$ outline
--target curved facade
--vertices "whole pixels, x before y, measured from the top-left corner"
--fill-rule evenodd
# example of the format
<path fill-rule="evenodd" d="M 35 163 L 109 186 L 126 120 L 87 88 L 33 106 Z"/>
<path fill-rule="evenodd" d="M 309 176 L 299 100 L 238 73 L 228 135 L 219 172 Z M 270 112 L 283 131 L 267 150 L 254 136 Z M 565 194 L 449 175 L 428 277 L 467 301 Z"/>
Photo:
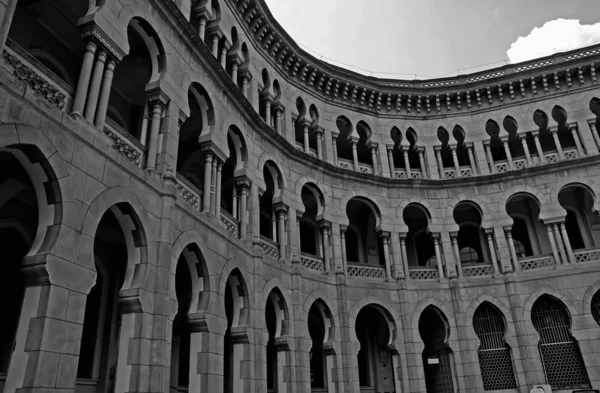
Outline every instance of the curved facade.
<path fill-rule="evenodd" d="M 4 392 L 322 392 L 528 392 L 537 385 L 560 392 L 600 388 L 600 219 L 597 214 L 600 185 L 600 91 L 597 78 L 600 45 L 470 75 L 427 81 L 383 80 L 356 74 L 320 61 L 303 52 L 279 26 L 262 0 L 100 0 L 22 1 L 1 2 L 0 59 L 0 241 L 8 252 L 0 268 L 0 292 L 6 300 L 0 336 L 0 386 Z"/>

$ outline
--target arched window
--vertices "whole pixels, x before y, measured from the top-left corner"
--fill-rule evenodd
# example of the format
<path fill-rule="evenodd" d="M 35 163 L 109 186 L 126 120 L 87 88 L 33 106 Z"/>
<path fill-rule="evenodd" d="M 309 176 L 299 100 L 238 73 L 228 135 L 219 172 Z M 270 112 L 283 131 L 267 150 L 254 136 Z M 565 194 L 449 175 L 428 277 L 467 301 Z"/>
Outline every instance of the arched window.
<path fill-rule="evenodd" d="M 482 220 L 482 214 L 480 208 L 472 202 L 466 201 L 458 203 L 454 209 L 453 214 L 454 220 L 459 226 L 457 237 L 460 259 L 463 266 L 468 266 L 475 263 L 484 263 L 489 261 L 487 245 L 484 232 L 481 226 Z"/>
<path fill-rule="evenodd" d="M 540 204 L 534 196 L 524 193 L 520 193 L 510 196 L 506 204 L 506 211 L 513 220 L 511 234 L 515 248 L 515 253 L 519 259 L 537 255 L 551 255 L 552 251 L 546 229 L 539 219 L 540 209 Z"/>
<path fill-rule="evenodd" d="M 192 298 L 192 284 L 191 273 L 186 260 L 185 254 L 190 252 L 187 248 L 179 259 L 176 268 L 175 283 L 175 287 L 178 305 L 178 311 L 173 322 L 171 352 L 171 389 L 178 391 L 186 389 L 189 385 L 190 353 L 190 342 L 191 336 L 188 321 L 188 314 Z"/>
<path fill-rule="evenodd" d="M 538 136 L 543 152 L 548 153 L 556 150 L 556 146 L 554 142 L 553 138 L 549 130 L 549 119 L 546 113 L 540 110 L 536 110 L 533 116 L 533 120 L 538 128 Z"/>
<path fill-rule="evenodd" d="M 557 105 L 552 108 L 551 115 L 557 126 L 557 133 L 559 140 L 562 149 L 569 150 L 576 147 L 574 138 L 569 126 L 568 121 L 568 112 L 562 107 Z"/>
<path fill-rule="evenodd" d="M 300 219 L 300 244 L 301 252 L 313 255 L 314 256 L 322 257 L 322 249 L 320 232 L 319 230 L 317 221 L 318 215 L 322 214 L 322 198 L 320 193 L 314 184 L 308 184 L 302 187 L 301 196 L 305 211 Z"/>
<path fill-rule="evenodd" d="M 277 393 L 279 384 L 283 382 L 284 376 L 279 373 L 280 368 L 277 350 L 275 344 L 275 339 L 286 335 L 287 315 L 287 307 L 279 289 L 276 288 L 272 290 L 267 299 L 265 311 L 265 315 L 268 338 L 266 347 L 267 385 L 267 391 Z"/>
<path fill-rule="evenodd" d="M 510 348 L 505 341 L 506 327 L 503 317 L 499 310 L 486 301 L 476 309 L 473 318 L 473 323 L 474 329 L 480 341 L 478 352 L 479 363 L 483 382 L 484 390 L 505 390 L 517 388 Z"/>
<path fill-rule="evenodd" d="M 274 212 L 274 206 L 275 198 L 280 198 L 280 193 L 281 175 L 277 167 L 272 161 L 268 161 L 264 166 L 263 173 L 266 189 L 260 198 L 259 203 L 260 218 L 259 225 L 260 235 L 273 241 L 277 241 L 276 216 Z"/>
<path fill-rule="evenodd" d="M 595 247 L 595 234 L 592 230 L 592 225 L 597 223 L 598 219 L 593 214 L 595 198 L 590 189 L 581 184 L 570 184 L 561 189 L 558 196 L 558 200 L 561 205 L 566 211 L 565 225 L 569 241 L 573 250 Z"/>
<path fill-rule="evenodd" d="M 430 215 L 426 208 L 418 204 L 410 204 L 403 210 L 403 219 L 409 230 L 406 237 L 406 248 L 409 266 L 422 266 L 433 267 L 437 266 L 437 259 L 435 258 L 434 241 L 431 232 L 429 231 Z"/>
<path fill-rule="evenodd" d="M 365 264 L 384 265 L 384 257 L 381 248 L 381 243 L 378 238 L 376 229 L 379 216 L 374 204 L 365 199 L 355 197 L 350 200 L 346 207 L 346 211 L 349 222 L 348 232 L 353 230 L 357 237 L 358 251 L 357 260 L 350 259 L 354 246 L 347 247 L 351 253 L 346 259 L 350 262 Z M 346 237 L 346 244 L 353 240 Z"/>
<path fill-rule="evenodd" d="M 377 164 L 372 161 L 371 146 L 371 134 L 372 136 L 371 128 L 363 121 L 357 122 L 357 127 L 356 129 L 359 136 L 357 147 L 358 162 L 361 163 L 374 166 Z"/>
<path fill-rule="evenodd" d="M 486 123 L 485 129 L 490 138 L 489 144 L 493 160 L 495 162 L 507 160 L 506 153 L 504 149 L 500 134 L 500 128 L 497 122 L 493 120 L 488 120 Z"/>
<path fill-rule="evenodd" d="M 600 290 L 595 293 L 596 294 L 592 297 L 591 304 L 591 312 L 593 317 L 596 322 L 600 325 Z"/>
<path fill-rule="evenodd" d="M 350 120 L 344 116 L 339 116 L 336 120 L 336 125 L 339 132 L 336 141 L 336 148 L 340 167 L 347 169 L 353 169 L 352 135 L 353 131 L 353 126 Z"/>
<path fill-rule="evenodd" d="M 589 388 L 590 382 L 580 350 L 578 342 L 571 336 L 571 321 L 569 312 L 564 305 L 557 299 L 547 295 L 542 295 L 533 305 L 531 312 L 532 323 L 539 335 L 538 346 L 546 377 L 547 383 L 551 385 L 553 389 L 569 389 L 582 387 Z"/>
<path fill-rule="evenodd" d="M 244 355 L 247 335 L 246 331 L 248 316 L 247 309 L 248 305 L 247 290 L 245 283 L 239 270 L 235 269 L 227 279 L 226 284 L 224 302 L 227 325 L 223 342 L 224 347 L 223 358 L 223 393 L 237 392 L 243 390 L 242 386 L 243 384 L 241 372 L 242 368 L 241 363 L 246 360 Z M 237 340 L 232 339 L 235 333 Z M 238 330 L 234 333 L 234 327 Z"/>
<path fill-rule="evenodd" d="M 298 97 L 296 100 L 296 105 L 297 115 L 296 120 L 294 126 L 295 134 L 294 132 L 296 145 L 301 149 L 304 149 L 304 133 L 309 131 L 310 122 L 306 118 L 307 111 L 306 106 L 302 98 Z"/>
<path fill-rule="evenodd" d="M 223 166 L 222 172 L 221 189 L 221 199 L 220 204 L 221 208 L 235 219 L 238 220 L 240 215 L 239 208 L 238 197 L 236 182 L 236 171 L 243 170 L 247 157 L 247 151 L 245 141 L 239 129 L 235 126 L 230 126 L 228 130 L 227 137 L 229 155 Z"/>
<path fill-rule="evenodd" d="M 419 332 L 425 346 L 422 355 L 425 372 L 425 378 L 427 393 L 454 393 L 453 361 L 453 356 L 452 351 L 447 342 L 448 338 L 448 325 L 447 320 L 441 311 L 432 306 L 428 306 L 422 313 L 419 320 Z"/>
<path fill-rule="evenodd" d="M 319 307 L 316 303 L 310 307 L 308 318 L 308 324 L 309 334 L 311 338 L 312 344 L 309 355 L 310 361 L 311 389 L 325 389 L 327 385 L 326 364 L 325 354 L 323 349 L 323 345 L 326 334 L 325 322 Z"/>

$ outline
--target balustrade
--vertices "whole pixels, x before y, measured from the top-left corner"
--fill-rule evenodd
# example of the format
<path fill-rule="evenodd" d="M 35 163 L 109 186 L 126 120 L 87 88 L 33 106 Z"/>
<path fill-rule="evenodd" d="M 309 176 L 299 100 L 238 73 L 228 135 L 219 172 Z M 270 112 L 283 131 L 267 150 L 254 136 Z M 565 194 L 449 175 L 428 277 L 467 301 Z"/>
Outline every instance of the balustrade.
<path fill-rule="evenodd" d="M 220 215 L 220 221 L 223 227 L 229 231 L 232 235 L 236 237 L 238 236 L 239 226 L 239 222 L 225 210 L 221 208 Z"/>
<path fill-rule="evenodd" d="M 358 264 L 348 263 L 347 272 L 350 277 L 356 277 L 374 279 L 386 279 L 386 274 L 384 267 L 363 265 L 364 264 Z"/>
<path fill-rule="evenodd" d="M 409 278 L 413 280 L 439 280 L 438 268 L 420 267 L 412 267 L 412 265 L 409 269 Z"/>
<path fill-rule="evenodd" d="M 261 235 L 260 238 L 261 246 L 265 256 L 277 260 L 279 259 L 279 247 L 278 243 L 268 238 Z"/>
<path fill-rule="evenodd" d="M 465 277 L 471 277 L 490 276 L 494 274 L 494 269 L 492 265 L 484 264 L 477 264 L 469 266 L 462 266 L 462 275 Z"/>
<path fill-rule="evenodd" d="M 307 269 L 322 273 L 325 271 L 324 265 L 323 258 L 318 256 L 307 253 L 302 252 L 300 257 L 301 263 Z"/>
<path fill-rule="evenodd" d="M 191 206 L 196 210 L 200 210 L 201 192 L 197 190 L 190 182 L 178 173 L 176 174 L 177 182 L 176 187 L 178 196 L 180 196 L 185 203 Z"/>
<path fill-rule="evenodd" d="M 524 271 L 545 268 L 553 268 L 555 265 L 555 261 L 552 255 L 539 255 L 531 257 L 523 258 L 519 258 L 518 260 L 520 267 L 520 269 Z"/>
<path fill-rule="evenodd" d="M 596 261 L 600 261 L 600 249 L 593 248 L 595 249 L 585 249 L 581 250 L 573 251 L 573 254 L 575 258 L 575 262 L 578 263 L 582 263 Z"/>
<path fill-rule="evenodd" d="M 147 148 L 140 143 L 139 141 L 109 118 L 107 118 L 105 123 L 104 132 L 112 142 L 112 147 L 117 151 L 123 155 L 129 160 L 133 162 L 136 166 L 141 167 Z"/>

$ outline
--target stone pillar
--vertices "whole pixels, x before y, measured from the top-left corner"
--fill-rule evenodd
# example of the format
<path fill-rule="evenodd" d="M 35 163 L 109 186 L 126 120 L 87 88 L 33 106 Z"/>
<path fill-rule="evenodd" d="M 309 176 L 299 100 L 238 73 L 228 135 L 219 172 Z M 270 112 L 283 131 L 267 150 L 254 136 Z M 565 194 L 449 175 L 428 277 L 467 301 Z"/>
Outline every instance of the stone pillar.
<path fill-rule="evenodd" d="M 490 168 L 490 172 L 493 174 L 497 173 L 497 169 L 496 169 L 492 154 L 491 152 L 490 143 L 489 141 L 484 141 L 484 146 L 487 159 Z"/>
<path fill-rule="evenodd" d="M 534 138 L 534 141 L 539 159 L 539 163 L 540 165 L 545 163 L 547 161 L 546 160 L 541 144 L 539 140 L 539 131 L 537 130 L 531 132 Z"/>
<path fill-rule="evenodd" d="M 354 137 L 352 137 L 351 142 L 352 149 L 353 161 L 354 170 L 357 171 L 359 170 L 359 165 L 358 161 L 357 148 L 358 139 L 357 139 Z"/>
<path fill-rule="evenodd" d="M 563 241 L 564 244 L 567 252 L 568 260 L 569 263 L 575 263 L 576 261 L 570 242 L 567 231 L 566 230 L 565 223 L 566 222 L 562 221 L 557 224 L 559 226 Z"/>
<path fill-rule="evenodd" d="M 275 102 L 272 106 L 272 110 L 274 111 L 275 115 L 275 129 L 279 134 L 283 135 L 282 122 L 282 117 L 284 109 L 283 105 L 279 102 Z"/>
<path fill-rule="evenodd" d="M 437 263 L 437 266 L 439 278 L 440 281 L 444 279 L 445 278 L 443 268 L 443 263 L 442 256 L 440 248 L 440 233 L 432 233 L 433 238 L 434 242 L 434 246 Z"/>
<path fill-rule="evenodd" d="M 99 95 L 105 63 L 107 56 L 107 52 L 102 48 L 101 48 L 96 59 L 89 89 L 87 99 L 84 115 L 85 120 L 91 123 L 94 121 Z"/>
<path fill-rule="evenodd" d="M 341 250 L 342 261 L 342 265 L 344 273 L 345 274 L 347 274 L 347 270 L 348 266 L 347 264 L 346 245 L 346 238 L 345 238 L 347 227 L 346 225 L 340 225 Z"/>
<path fill-rule="evenodd" d="M 460 279 L 463 275 L 462 268 L 462 262 L 460 258 L 460 253 L 458 245 L 458 232 L 450 232 L 450 235 L 453 252 L 457 269 L 457 274 Z"/>
<path fill-rule="evenodd" d="M 503 137 L 502 140 L 503 147 L 507 158 L 508 166 L 508 170 L 512 171 L 514 169 L 512 157 L 510 150 L 510 148 L 508 142 L 508 137 Z"/>
<path fill-rule="evenodd" d="M 99 102 L 98 107 L 96 113 L 94 125 L 99 129 L 102 130 L 104 129 L 107 112 L 112 85 L 113 78 L 116 65 L 116 60 L 114 57 L 110 57 L 108 62 L 107 62 L 101 89 Z"/>
<path fill-rule="evenodd" d="M 96 43 L 92 40 L 88 41 L 84 55 L 75 96 L 72 110 L 72 114 L 81 116 L 83 114 L 89 87 L 93 64 L 97 47 Z"/>
<path fill-rule="evenodd" d="M 332 134 L 332 145 L 334 162 L 334 166 L 337 167 L 339 166 L 337 150 L 337 137 L 339 137 L 335 134 Z"/>
<path fill-rule="evenodd" d="M 409 162 L 408 151 L 405 149 L 402 150 L 403 158 L 405 166 L 406 177 L 407 179 L 411 179 L 412 175 L 411 176 L 410 160 Z"/>
<path fill-rule="evenodd" d="M 266 99 L 265 97 L 265 121 L 269 126 L 273 126 L 271 124 L 271 107 L 272 99 L 267 97 Z"/>
<path fill-rule="evenodd" d="M 301 219 L 303 215 L 303 212 L 296 210 L 296 237 L 298 252 L 300 256 L 302 252 L 301 245 L 301 232 L 300 227 L 301 223 Z"/>
<path fill-rule="evenodd" d="M 232 67 L 231 76 L 232 80 L 237 87 L 238 84 L 238 74 L 239 62 L 236 60 L 232 60 Z"/>
<path fill-rule="evenodd" d="M 210 204 L 210 214 L 215 217 L 217 217 L 216 208 L 216 186 L 217 168 L 219 161 L 218 157 L 215 155 L 212 162 L 211 173 L 211 181 Z"/>
<path fill-rule="evenodd" d="M 329 237 L 331 229 L 331 223 L 324 221 L 319 222 L 319 228 L 321 232 L 322 246 L 322 252 L 325 272 L 328 273 L 331 271 L 330 259 L 329 244 Z"/>
<path fill-rule="evenodd" d="M 373 173 L 375 175 L 379 175 L 377 157 L 377 153 L 378 145 L 372 142 L 369 148 L 370 148 L 371 157 L 372 161 Z"/>
<path fill-rule="evenodd" d="M 157 154 L 158 152 L 158 141 L 161 122 L 161 115 L 166 103 L 158 99 L 150 98 L 150 102 L 152 109 L 152 113 L 150 131 L 147 155 L 146 168 L 148 170 L 155 170 Z"/>
<path fill-rule="evenodd" d="M 526 136 L 525 135 L 521 135 L 519 136 L 525 155 L 526 155 L 527 165 L 528 167 L 532 167 L 533 165 L 532 157 L 531 156 L 528 145 L 526 140 Z"/>
<path fill-rule="evenodd" d="M 14 13 L 16 9 L 17 0 L 9 0 L 0 2 L 0 54 L 4 50 L 9 31 L 14 17 Z"/>
<path fill-rule="evenodd" d="M 248 94 L 248 90 L 249 82 L 251 78 L 251 75 L 248 69 L 244 69 L 247 67 L 243 67 L 243 69 L 238 71 L 239 76 L 240 75 L 242 82 L 241 90 L 243 95 L 249 100 L 250 98 Z"/>
<path fill-rule="evenodd" d="M 559 253 L 561 257 L 561 263 L 563 264 L 567 264 L 568 262 L 567 256 L 565 250 L 565 249 L 561 236 L 558 223 L 553 223 L 552 227 L 557 244 L 556 245 L 559 251 Z"/>
<path fill-rule="evenodd" d="M 444 179 L 445 177 L 445 173 L 441 156 L 441 147 L 437 146 L 435 148 L 434 146 L 436 159 L 437 160 L 438 170 L 440 175 L 440 179 Z"/>
<path fill-rule="evenodd" d="M 393 269 L 392 276 L 398 279 L 405 279 L 404 268 L 403 270 L 402 254 L 401 247 L 399 239 L 399 233 L 390 233 L 390 242 L 392 258 L 391 265 L 392 263 Z"/>
<path fill-rule="evenodd" d="M 456 174 L 456 177 L 460 177 L 460 167 L 457 156 L 456 150 L 456 146 L 450 146 L 451 153 L 455 170 Z"/>
<path fill-rule="evenodd" d="M 211 51 L 214 57 L 217 58 L 218 58 L 218 47 L 219 35 L 215 33 L 214 32 L 211 36 L 212 42 L 212 46 Z"/>
<path fill-rule="evenodd" d="M 550 127 L 549 130 L 553 138 L 556 148 L 558 152 L 559 160 L 564 160 L 564 154 L 558 135 L 558 128 L 556 127 Z"/>
<path fill-rule="evenodd" d="M 469 160 L 471 167 L 472 173 L 474 176 L 478 174 L 477 167 L 473 151 L 473 145 L 472 143 L 467 145 L 466 147 L 469 159 Z"/>
<path fill-rule="evenodd" d="M 221 51 L 220 58 L 220 64 L 223 69 L 226 70 L 227 62 L 227 56 L 228 46 L 225 42 Z"/>
<path fill-rule="evenodd" d="M 145 103 L 142 117 L 142 121 L 140 133 L 140 141 L 142 145 L 147 146 L 148 142 L 148 134 L 149 116 L 150 116 L 149 112 L 149 108 L 147 100 L 146 99 L 146 103 Z"/>
<path fill-rule="evenodd" d="M 202 41 L 204 42 L 206 29 L 207 19 L 205 16 L 200 16 L 199 19 L 199 29 L 198 33 L 201 40 Z"/>
<path fill-rule="evenodd" d="M 424 157 L 424 150 L 426 150 L 422 147 L 418 147 L 417 149 L 417 153 L 419 158 L 421 173 L 423 179 L 428 178 L 427 173 L 427 168 L 425 164 Z"/>
<path fill-rule="evenodd" d="M 577 125 L 569 125 L 569 128 L 573 137 L 574 141 L 576 145 L 579 156 L 579 157 L 583 157 L 585 155 L 580 138 L 578 131 Z"/>
<path fill-rule="evenodd" d="M 487 228 L 489 229 L 485 229 L 485 232 L 487 240 L 489 251 L 491 256 L 491 260 L 494 272 L 494 274 L 498 274 L 499 273 L 498 262 L 495 244 L 494 239 L 494 232 L 493 228 Z"/>
<path fill-rule="evenodd" d="M 403 232 L 399 233 L 400 246 L 403 268 L 406 279 L 410 279 L 410 272 L 409 263 L 407 255 L 406 242 L 407 233 L 406 232 Z"/>
<path fill-rule="evenodd" d="M 204 177 L 203 192 L 203 205 L 202 212 L 209 212 L 211 204 L 210 202 L 211 196 L 211 171 L 213 159 L 213 155 L 211 151 L 206 151 L 205 154 Z"/>
<path fill-rule="evenodd" d="M 283 203 L 279 202 L 273 206 L 274 210 L 277 215 L 277 228 L 278 234 L 279 252 L 279 256 L 280 260 L 285 260 L 286 240 L 286 232 L 285 227 L 286 215 L 288 211 L 288 206 Z"/>
<path fill-rule="evenodd" d="M 555 265 L 557 265 L 561 263 L 557 248 L 556 243 L 554 239 L 553 228 L 552 229 L 553 224 L 545 224 L 548 236 L 552 251 L 553 256 L 555 261 Z"/>
<path fill-rule="evenodd" d="M 385 266 L 386 276 L 388 280 L 392 279 L 391 270 L 389 245 L 390 241 L 390 233 L 386 231 L 380 231 L 378 235 L 382 242 L 384 258 L 384 262 Z"/>
<path fill-rule="evenodd" d="M 215 183 L 215 215 L 219 220 L 220 218 L 221 202 L 221 195 L 222 189 L 221 191 L 222 179 L 222 172 L 223 162 L 219 160 L 217 164 L 216 178 Z"/>
<path fill-rule="evenodd" d="M 314 132 L 316 132 L 317 146 L 317 158 L 320 160 L 324 159 L 323 158 L 323 132 L 322 130 L 318 130 Z"/>
<path fill-rule="evenodd" d="M 390 178 L 395 178 L 395 168 L 393 156 L 393 152 L 394 146 L 392 145 L 386 145 L 387 154 L 388 158 L 388 162 L 390 174 Z"/>
<path fill-rule="evenodd" d="M 593 121 L 588 123 L 594 140 L 596 145 L 597 150 L 600 150 L 600 136 L 598 133 L 596 126 L 596 125 Z M 588 151 L 588 155 L 590 153 L 589 149 Z"/>
<path fill-rule="evenodd" d="M 303 144 L 304 152 L 308 154 L 310 153 L 309 136 L 309 126 L 308 122 L 305 122 L 303 125 Z"/>
<path fill-rule="evenodd" d="M 520 264 L 518 260 L 518 256 L 516 255 L 516 251 L 513 238 L 512 237 L 512 226 L 506 226 L 503 228 L 506 235 L 508 244 L 509 246 L 511 257 L 513 263 L 513 267 L 514 271 L 520 271 Z"/>

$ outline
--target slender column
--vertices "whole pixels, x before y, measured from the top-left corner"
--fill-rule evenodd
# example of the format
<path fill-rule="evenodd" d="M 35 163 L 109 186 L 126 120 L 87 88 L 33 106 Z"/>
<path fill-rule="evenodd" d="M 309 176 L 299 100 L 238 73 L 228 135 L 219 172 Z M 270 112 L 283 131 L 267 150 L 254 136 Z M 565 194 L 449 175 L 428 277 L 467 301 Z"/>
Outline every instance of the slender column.
<path fill-rule="evenodd" d="M 456 177 L 460 177 L 460 166 L 458 160 L 456 151 L 456 147 L 452 146 L 453 147 L 450 147 L 454 166 L 456 174 Z"/>
<path fill-rule="evenodd" d="M 140 141 L 142 145 L 147 146 L 148 143 L 147 138 L 148 131 L 149 117 L 149 108 L 147 100 L 144 106 L 144 108 L 140 133 Z"/>
<path fill-rule="evenodd" d="M 385 268 L 386 272 L 386 276 L 388 280 L 392 279 L 391 271 L 390 258 L 390 252 L 389 248 L 390 238 L 390 233 L 385 231 L 380 231 L 379 236 L 382 242 L 383 248 Z"/>
<path fill-rule="evenodd" d="M 224 45 L 221 51 L 220 62 L 222 68 L 225 69 L 226 69 L 227 59 L 227 53 L 228 49 L 227 45 Z"/>
<path fill-rule="evenodd" d="M 346 245 L 346 238 L 345 238 L 347 227 L 346 225 L 340 225 L 341 248 L 342 263 L 344 272 L 344 274 L 347 274 L 347 264 Z"/>
<path fill-rule="evenodd" d="M 235 219 L 239 220 L 239 213 L 238 206 L 239 208 L 238 197 L 238 191 L 235 187 L 232 193 L 232 214 Z"/>
<path fill-rule="evenodd" d="M 571 263 L 575 263 L 576 261 L 570 242 L 567 231 L 566 232 L 565 222 L 560 222 L 558 225 L 560 229 L 560 233 L 562 234 L 562 238 L 567 252 L 568 258 L 568 262 Z"/>
<path fill-rule="evenodd" d="M 499 273 L 498 263 L 495 244 L 494 241 L 494 230 L 491 228 L 485 230 L 486 235 L 489 249 L 492 261 L 492 264 L 495 275 Z"/>
<path fill-rule="evenodd" d="M 556 127 L 550 127 L 549 130 L 551 132 L 556 148 L 558 152 L 559 160 L 564 160 L 564 154 L 558 135 L 558 128 Z"/>
<path fill-rule="evenodd" d="M 148 147 L 148 153 L 147 160 L 146 169 L 155 170 L 156 158 L 158 150 L 158 142 L 163 105 L 160 101 L 156 101 L 152 103 L 152 113 L 150 133 L 150 137 Z"/>
<path fill-rule="evenodd" d="M 248 219 L 247 210 L 247 201 L 249 186 L 249 180 L 245 179 L 246 181 L 242 182 L 241 183 L 239 179 L 237 182 L 239 186 L 240 191 L 239 206 L 240 236 L 241 239 L 245 239 L 246 235 Z"/>
<path fill-rule="evenodd" d="M 439 278 L 441 281 L 444 277 L 445 279 L 442 263 L 443 265 L 440 247 L 440 234 L 438 233 L 434 233 L 433 236 L 435 253 L 437 262 L 437 266 Z"/>
<path fill-rule="evenodd" d="M 205 154 L 204 178 L 203 193 L 203 207 L 202 212 L 209 212 L 211 204 L 210 205 L 211 193 L 211 171 L 213 159 L 213 154 L 209 150 Z"/>
<path fill-rule="evenodd" d="M 450 235 L 452 246 L 454 256 L 456 264 L 458 277 L 460 278 L 463 276 L 462 267 L 462 262 L 460 258 L 460 253 L 458 245 L 458 232 L 451 232 Z"/>
<path fill-rule="evenodd" d="M 528 145 L 526 140 L 526 136 L 525 135 L 521 135 L 520 138 L 521 143 L 526 156 L 527 164 L 528 167 L 532 167 L 533 165 L 532 157 L 531 156 Z"/>
<path fill-rule="evenodd" d="M 242 78 L 242 93 L 248 100 L 248 89 L 249 79 L 247 75 L 243 75 Z"/>
<path fill-rule="evenodd" d="M 553 224 L 545 224 L 546 226 L 547 232 L 551 247 L 553 256 L 555 261 L 555 265 L 557 265 L 561 263 L 557 248 L 556 243 L 554 239 L 553 229 L 552 228 Z"/>
<path fill-rule="evenodd" d="M 407 255 L 406 242 L 407 233 L 401 232 L 403 233 L 399 233 L 400 245 L 401 253 L 403 268 L 405 275 L 406 279 L 410 279 L 410 272 L 408 259 Z"/>
<path fill-rule="evenodd" d="M 302 251 L 301 244 L 301 230 L 300 230 L 302 215 L 303 217 L 303 212 L 296 210 L 296 211 L 297 239 L 298 252 L 301 256 Z"/>
<path fill-rule="evenodd" d="M 337 146 L 337 135 L 332 135 L 332 146 L 333 150 L 334 166 L 337 167 L 338 167 L 339 163 L 338 161 Z"/>
<path fill-rule="evenodd" d="M 279 203 L 274 206 L 274 209 L 277 214 L 277 228 L 278 234 L 279 252 L 279 256 L 280 260 L 285 259 L 286 243 L 286 236 L 285 225 L 286 215 L 288 211 L 288 206 L 282 203 Z"/>
<path fill-rule="evenodd" d="M 239 65 L 237 60 L 233 60 L 232 62 L 232 66 L 231 77 L 233 81 L 236 85 L 237 87 L 238 81 L 238 71 Z"/>
<path fill-rule="evenodd" d="M 95 41 L 88 41 L 84 55 L 80 73 L 72 111 L 73 114 L 82 115 L 83 113 L 88 91 L 95 55 L 97 48 Z"/>
<path fill-rule="evenodd" d="M 84 117 L 90 123 L 94 121 L 94 117 L 96 112 L 102 78 L 104 70 L 104 67 L 107 55 L 106 51 L 104 49 L 100 49 L 94 67 L 89 90 L 87 100 Z"/>
<path fill-rule="evenodd" d="M 277 132 L 281 134 L 282 132 L 282 126 L 281 122 L 282 118 L 282 112 L 280 109 L 276 109 L 275 112 L 275 128 Z"/>
<path fill-rule="evenodd" d="M 316 130 L 317 148 L 317 158 L 320 160 L 324 159 L 323 158 L 323 148 L 322 143 L 323 145 L 323 139 L 322 135 L 323 135 L 322 131 L 318 130 L 317 132 Z"/>
<path fill-rule="evenodd" d="M 466 146 L 470 164 L 471 165 L 472 175 L 474 176 L 478 174 L 474 155 L 473 150 L 473 146 L 474 145 L 470 144 Z"/>
<path fill-rule="evenodd" d="M 96 112 L 95 122 L 95 126 L 101 130 L 105 129 L 104 128 L 112 85 L 113 77 L 116 64 L 116 59 L 111 57 L 107 63 L 105 71 L 100 94 L 100 98 L 97 111 Z"/>
<path fill-rule="evenodd" d="M 409 163 L 408 151 L 405 149 L 403 149 L 402 153 L 405 166 L 406 177 L 407 179 L 411 179 L 412 175 L 411 174 L 410 161 Z"/>
<path fill-rule="evenodd" d="M 219 161 L 217 157 L 215 156 L 212 161 L 211 174 L 210 202 L 211 206 L 210 209 L 211 215 L 217 217 L 216 200 L 216 186 L 217 166 Z"/>
<path fill-rule="evenodd" d="M 304 123 L 303 126 L 303 144 L 304 152 L 308 154 L 310 152 L 309 139 L 309 127 L 308 123 Z"/>
<path fill-rule="evenodd" d="M 534 141 L 539 159 L 539 163 L 542 164 L 546 162 L 546 159 L 544 154 L 543 149 L 539 140 L 539 131 L 534 131 L 536 132 L 532 132 L 533 138 L 534 136 Z"/>
<path fill-rule="evenodd" d="M 517 255 L 516 256 L 516 251 L 513 238 L 512 235 L 512 226 L 506 226 L 502 229 L 504 229 L 509 247 L 512 261 L 513 263 L 513 268 L 516 272 L 520 270 L 520 266 Z"/>
<path fill-rule="evenodd" d="M 559 226 L 556 222 L 552 228 L 556 239 L 557 245 L 562 262 L 562 264 L 567 264 L 568 262 L 567 256 L 565 251 L 565 247 L 562 240 L 560 232 Z"/>
<path fill-rule="evenodd" d="M 217 58 L 218 58 L 218 44 L 219 38 L 217 34 L 213 34 L 215 35 L 212 35 L 212 49 L 211 51 L 214 57 Z"/>
<path fill-rule="evenodd" d="M 508 142 L 508 138 L 504 138 L 502 141 L 502 142 L 507 159 L 508 164 L 508 168 L 509 170 L 513 170 L 514 169 L 512 157 L 510 150 L 510 148 Z"/>
<path fill-rule="evenodd" d="M 593 123 L 588 123 L 590 127 L 591 132 L 595 142 L 598 149 L 599 151 L 600 149 L 600 136 L 597 131 L 596 125 Z"/>
<path fill-rule="evenodd" d="M 353 160 L 354 170 L 357 171 L 359 170 L 358 156 L 357 151 L 357 141 L 353 139 L 351 141 Z"/>
<path fill-rule="evenodd" d="M 575 126 L 570 126 L 570 130 L 572 134 L 574 140 L 578 151 L 579 157 L 583 157 L 584 153 L 580 138 L 577 127 Z"/>
<path fill-rule="evenodd" d="M 222 170 L 223 164 L 219 159 L 217 166 L 216 179 L 215 184 L 216 182 L 215 193 L 215 209 L 216 217 L 220 218 L 221 200 L 221 192 L 222 178 Z"/>
<path fill-rule="evenodd" d="M 271 124 L 271 99 L 269 98 L 265 98 L 265 121 L 269 126 L 273 126 Z"/>
<path fill-rule="evenodd" d="M 324 221 L 318 225 L 321 231 L 322 247 L 322 252 L 324 264 L 324 268 L 326 273 L 330 272 L 331 270 L 329 251 L 329 238 L 331 227 L 331 223 Z"/>
<path fill-rule="evenodd" d="M 370 148 L 371 157 L 372 161 L 373 173 L 374 175 L 378 175 L 377 166 L 377 146 L 375 145 L 371 145 Z"/>
<path fill-rule="evenodd" d="M 386 145 L 387 151 L 388 161 L 390 174 L 390 178 L 395 178 L 395 169 L 393 155 L 393 148 L 395 148 L 391 145 Z"/>
<path fill-rule="evenodd" d="M 439 148 L 435 148 L 435 153 L 437 161 L 439 173 L 440 173 L 440 178 L 443 179 L 445 178 L 445 173 L 441 156 L 441 151 Z"/>
<path fill-rule="evenodd" d="M 424 148 L 418 148 L 417 152 L 418 154 L 419 159 L 420 167 L 422 178 L 427 178 L 427 171 L 424 159 Z"/>
<path fill-rule="evenodd" d="M 199 19 L 199 29 L 198 33 L 201 40 L 202 41 L 204 41 L 205 37 L 205 33 L 206 29 L 207 19 L 205 16 L 201 16 Z"/>
<path fill-rule="evenodd" d="M 491 151 L 489 141 L 485 141 L 484 144 L 485 151 L 489 166 L 490 166 L 491 173 L 493 174 L 497 173 L 497 169 L 496 169 Z"/>

